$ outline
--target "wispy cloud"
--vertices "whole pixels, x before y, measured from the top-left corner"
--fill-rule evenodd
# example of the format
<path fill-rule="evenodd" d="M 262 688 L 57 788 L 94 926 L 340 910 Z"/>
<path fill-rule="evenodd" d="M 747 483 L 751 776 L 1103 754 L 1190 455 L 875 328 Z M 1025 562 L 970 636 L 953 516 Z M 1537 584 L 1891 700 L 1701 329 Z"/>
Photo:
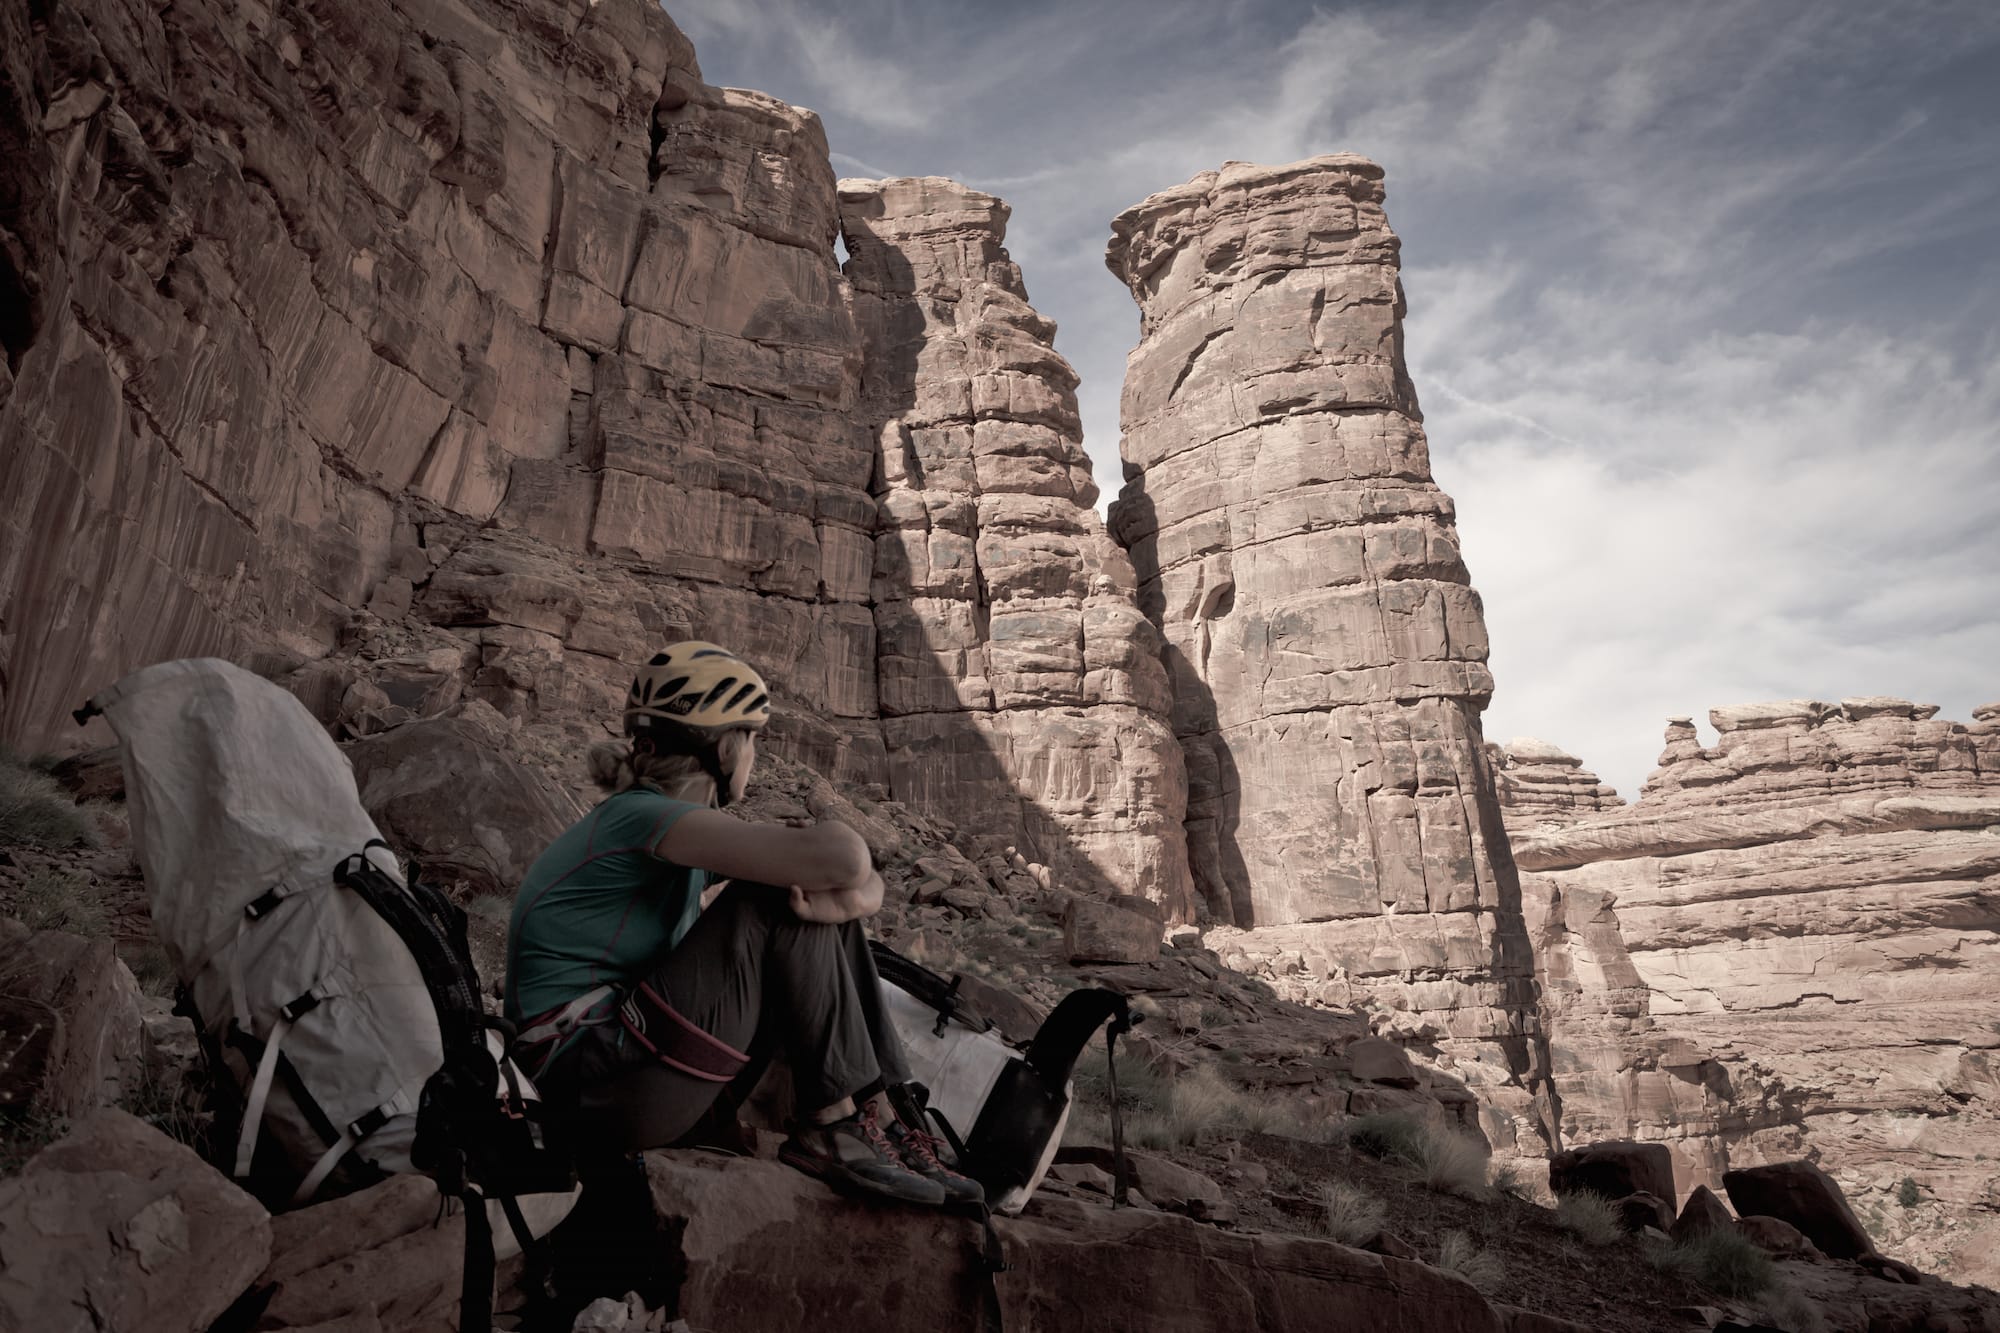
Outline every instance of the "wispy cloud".
<path fill-rule="evenodd" d="M 1127 293 L 1100 267 L 1111 215 L 1226 158 L 1277 162 L 1335 149 L 1367 152 L 1387 167 L 1390 217 L 1405 241 L 1409 352 L 1440 482 L 1457 498 L 1467 560 L 1487 606 L 1498 686 L 1489 734 L 1538 734 L 1577 752 L 1630 795 L 1652 765 L 1664 716 L 1752 698 L 1892 692 L 1941 703 L 1957 715 L 2000 694 L 2000 535 L 2000 121 L 1989 72 L 2000 60 L 2000 8 L 1979 0 L 1906 0 L 1894 6 L 1828 5 L 1809 0 L 1694 0 L 1672 5 L 1533 0 L 1380 4 L 1120 0 L 965 7 L 894 1 L 700 0 L 668 6 L 696 40 L 708 74 L 820 108 L 844 170 L 954 175 L 1013 204 L 1010 247 L 1081 376 L 1086 439 L 1107 492 L 1116 491 L 1119 381 L 1138 323 Z"/>

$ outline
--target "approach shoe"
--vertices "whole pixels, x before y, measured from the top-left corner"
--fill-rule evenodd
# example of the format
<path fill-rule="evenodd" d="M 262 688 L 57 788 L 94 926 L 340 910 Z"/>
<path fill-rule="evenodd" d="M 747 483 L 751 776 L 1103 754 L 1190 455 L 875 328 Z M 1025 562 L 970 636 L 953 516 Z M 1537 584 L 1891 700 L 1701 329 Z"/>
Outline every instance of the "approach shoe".
<path fill-rule="evenodd" d="M 799 1125 L 779 1150 L 779 1160 L 846 1193 L 935 1207 L 944 1205 L 948 1193 L 943 1185 L 908 1168 L 877 1122 L 872 1104 L 852 1116 L 821 1126 Z"/>
<path fill-rule="evenodd" d="M 945 1165 L 936 1153 L 942 1142 L 926 1131 L 911 1128 L 896 1120 L 884 1131 L 905 1167 L 942 1187 L 945 1191 L 947 1204 L 953 1206 L 977 1206 L 985 1203 L 984 1189 L 979 1183 Z"/>

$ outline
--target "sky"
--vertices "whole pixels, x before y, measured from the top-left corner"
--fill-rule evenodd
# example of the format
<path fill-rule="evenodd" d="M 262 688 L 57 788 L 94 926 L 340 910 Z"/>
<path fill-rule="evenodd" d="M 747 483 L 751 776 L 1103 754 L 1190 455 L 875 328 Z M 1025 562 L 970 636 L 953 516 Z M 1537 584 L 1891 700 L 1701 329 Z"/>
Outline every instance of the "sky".
<path fill-rule="evenodd" d="M 1086 445 L 1108 500 L 1120 485 L 1117 402 L 1138 310 L 1102 261 L 1113 215 L 1228 159 L 1277 164 L 1329 151 L 1359 151 L 1385 166 L 1389 220 L 1403 241 L 1407 347 L 1439 483 L 1456 500 L 1465 559 L 1486 607 L 1497 690 L 1483 722 L 1489 739 L 1535 736 L 1568 749 L 1631 800 L 1655 763 L 1665 720 L 1716 706 L 1772 699 L 1889 695 L 1940 704 L 1952 719 L 2000 696 L 2000 6 L 1985 0 L 1783 0 L 1306 4 L 1267 0 L 668 0 L 712 83 L 756 88 L 820 112 L 842 176 L 946 175 L 1010 202 L 1009 246 L 1038 309 L 1058 322 L 1057 347 L 1079 371 Z"/>

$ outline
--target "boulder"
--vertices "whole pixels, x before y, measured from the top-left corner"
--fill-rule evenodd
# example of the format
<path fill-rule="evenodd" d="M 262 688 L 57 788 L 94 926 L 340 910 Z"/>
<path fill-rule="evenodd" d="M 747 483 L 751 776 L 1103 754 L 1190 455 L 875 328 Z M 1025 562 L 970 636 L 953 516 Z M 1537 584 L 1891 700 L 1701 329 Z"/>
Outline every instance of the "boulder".
<path fill-rule="evenodd" d="M 1757 1216 L 1774 1217 L 1792 1225 L 1830 1258 L 1852 1258 L 1874 1252 L 1876 1245 L 1852 1210 L 1838 1184 L 1813 1162 L 1793 1161 L 1729 1171 L 1723 1176 L 1724 1187 L 1739 1217 Z"/>
<path fill-rule="evenodd" d="M 1628 1233 L 1637 1234 L 1649 1227 L 1664 1237 L 1674 1225 L 1675 1217 L 1671 1204 L 1653 1193 L 1639 1192 L 1613 1201 L 1613 1207 L 1618 1210 L 1622 1225 Z"/>
<path fill-rule="evenodd" d="M 309 1329 L 343 1320 L 378 1320 L 385 1333 L 446 1333 L 455 1327 L 463 1267 L 464 1224 L 458 1211 L 441 1212 L 438 1186 L 426 1176 L 397 1175 L 365 1190 L 273 1218 L 268 1262 L 257 1281 L 269 1291 L 258 1327 Z"/>
<path fill-rule="evenodd" d="M 776 1162 L 722 1158 L 686 1151 L 645 1155 L 654 1206 L 669 1235 L 678 1230 L 680 1251 L 668 1262 L 685 1265 L 677 1313 L 697 1329 L 776 1329 L 794 1326 L 806 1310 L 817 1328 L 991 1329 L 982 1320 L 979 1223 L 933 1210 L 864 1205 L 837 1195 L 818 1182 Z"/>
<path fill-rule="evenodd" d="M 994 1278 L 1001 1327 L 1008 1333 L 1064 1333 L 1087 1326 L 1095 1333 L 1205 1333 L 1220 1329 L 1366 1329 L 1378 1333 L 1500 1333 L 1515 1326 L 1464 1279 L 1418 1263 L 1317 1239 L 1216 1229 L 1171 1214 L 1107 1209 L 1101 1203 L 1052 1197 L 1037 1202 L 1029 1215 L 997 1222 L 1009 1268 Z"/>
<path fill-rule="evenodd" d="M 487 732 L 463 720 L 445 718 L 414 721 L 348 745 L 363 803 L 384 834 L 398 849 L 421 860 L 427 875 L 457 881 L 470 896 L 511 895 L 535 858 L 583 812 L 576 802 L 550 779 L 494 748 Z"/>
<path fill-rule="evenodd" d="M 11 1105 L 33 1105 L 58 1115 L 77 1117 L 98 1106 L 114 1103 L 134 1089 L 143 1066 L 142 993 L 128 968 L 117 958 L 110 939 L 84 937 L 60 931 L 32 931 L 11 920 L 0 927 L 0 997 L 9 997 L 0 1008 L 0 1037 L 17 1053 L 15 1067 L 0 1073 L 0 1099 Z"/>
<path fill-rule="evenodd" d="M 1734 1216 L 1718 1196 L 1705 1185 L 1697 1185 L 1691 1192 L 1669 1232 L 1674 1241 L 1685 1241 L 1714 1230 L 1726 1230 L 1734 1223 Z"/>
<path fill-rule="evenodd" d="M 1225 1221 L 1234 1216 L 1235 1210 L 1221 1186 L 1206 1176 L 1155 1153 L 1127 1149 L 1128 1185 L 1141 1191 L 1155 1205 L 1167 1211 L 1182 1213 L 1206 1221 Z M 1094 1145 L 1069 1145 L 1058 1150 L 1058 1162 L 1092 1166 L 1108 1174 L 1115 1170 L 1115 1155 L 1110 1149 Z"/>
<path fill-rule="evenodd" d="M 1557 1196 L 1588 1190 L 1613 1200 L 1644 1192 L 1663 1200 L 1676 1198 L 1672 1159 L 1665 1144 L 1618 1140 L 1590 1144 L 1553 1155 L 1549 1163 L 1549 1185 Z"/>
<path fill-rule="evenodd" d="M 1404 1047 L 1380 1036 L 1367 1036 L 1352 1042 L 1343 1051 L 1354 1077 L 1363 1081 L 1403 1088 L 1415 1088 L 1420 1084 L 1415 1069 Z"/>
<path fill-rule="evenodd" d="M 1162 924 L 1152 918 L 1077 894 L 1068 901 L 1063 923 L 1065 956 L 1073 963 L 1139 963 L 1157 960 L 1161 950 Z"/>
<path fill-rule="evenodd" d="M 646 1154 L 653 1199 L 663 1221 L 664 1266 L 684 1272 L 677 1312 L 694 1328 L 787 1328 L 807 1312 L 815 1328 L 945 1328 L 981 1333 L 1062 1333 L 1085 1326 L 1108 1333 L 1191 1333 L 1222 1328 L 1366 1328 L 1387 1333 L 1494 1333 L 1564 1326 L 1516 1322 L 1462 1279 L 1422 1265 L 1313 1238 L 1234 1232 L 1150 1209 L 1111 1209 L 1101 1200 L 1040 1194 L 1026 1216 L 995 1221 L 1008 1269 L 993 1275 L 981 1261 L 979 1224 L 933 1211 L 861 1205 L 779 1164 L 685 1152 Z"/>
<path fill-rule="evenodd" d="M 104 1109 L 86 1116 L 71 1133 L 30 1160 L 20 1175 L 0 1183 L 0 1327 L 25 1333 L 77 1329 L 133 1330 L 148 1333 L 202 1333 L 251 1284 L 271 1253 L 272 1227 L 263 1207 L 184 1146 L 123 1111 Z"/>
<path fill-rule="evenodd" d="M 1822 1252 L 1792 1224 L 1775 1217 L 1754 1214 L 1740 1217 L 1733 1223 L 1737 1232 L 1769 1253 L 1781 1257 L 1815 1258 L 1822 1257 Z"/>

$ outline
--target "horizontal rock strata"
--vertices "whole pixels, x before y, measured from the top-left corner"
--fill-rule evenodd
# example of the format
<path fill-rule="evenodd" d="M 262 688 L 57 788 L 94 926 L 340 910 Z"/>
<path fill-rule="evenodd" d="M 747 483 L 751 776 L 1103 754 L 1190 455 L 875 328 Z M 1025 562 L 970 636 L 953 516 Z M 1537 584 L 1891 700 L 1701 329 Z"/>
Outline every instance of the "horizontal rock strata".
<path fill-rule="evenodd" d="M 1497 795 L 1509 835 L 1552 831 L 1584 818 L 1620 808 L 1625 804 L 1614 789 L 1582 766 L 1582 761 L 1553 745 L 1530 738 L 1517 738 L 1502 746 L 1489 744 L 1488 752 L 1495 773 Z"/>
<path fill-rule="evenodd" d="M 1719 743 L 1704 748 L 1688 718 L 1670 722 L 1660 765 L 1636 804 L 1514 842 L 1540 961 L 1568 1140 L 1632 1136 L 1666 1141 L 1676 1152 L 1679 1189 L 1718 1184 L 1723 1170 L 1813 1153 L 1845 1188 L 1875 1236 L 1920 1264 L 1970 1280 L 1994 1280 L 2000 1182 L 2000 1041 L 1991 1002 L 2000 964 L 2000 706 L 1980 708 L 1970 726 L 1936 718 L 1937 708 L 1884 697 L 1742 706 L 1711 711 Z"/>
<path fill-rule="evenodd" d="M 1073 370 L 1053 348 L 1054 326 L 1035 312 L 1003 243 L 1008 207 L 992 196 L 934 178 L 841 182 L 841 208 L 856 322 L 865 340 L 861 406 L 881 455 L 875 485 L 882 520 L 872 566 L 882 722 L 893 790 L 903 800 L 955 813 L 966 828 L 1004 838 L 1075 886 L 1144 893 L 1186 917 L 1192 907 L 1181 826 L 1185 782 L 1179 748 L 1164 720 L 1168 694 L 1157 632 L 1137 609 L 1133 568 L 1092 508 L 1098 495 L 1082 445 Z"/>
<path fill-rule="evenodd" d="M 1179 755 L 1166 729 L 1157 635 L 1135 608 L 1130 565 L 1103 535 L 1075 418 L 1074 381 L 1000 245 L 1004 205 L 941 181 L 875 192 L 875 217 L 854 220 L 858 300 L 834 258 L 841 208 L 820 120 L 773 97 L 705 84 L 690 44 L 659 7 L 634 0 L 410 0 L 361 14 L 325 0 L 264 12 L 187 0 L 162 24 L 97 0 L 64 0 L 6 42 L 0 196 L 12 200 L 0 287 L 0 735 L 28 749 L 74 738 L 67 711 L 134 666 L 182 654 L 226 655 L 283 678 L 331 725 L 359 737 L 445 714 L 471 718 L 499 743 L 564 768 L 615 713 L 633 665 L 666 639 L 700 636 L 732 645 L 764 669 L 779 697 L 772 747 L 839 778 L 968 822 L 1071 879 L 1186 902 Z M 876 356 L 864 410 L 858 303 Z M 877 435 L 897 422 L 896 467 L 881 462 Z M 927 486 L 899 468 L 905 455 L 936 470 Z"/>
<path fill-rule="evenodd" d="M 1509 1105 L 1491 1128 L 1509 1144 L 1525 1122 L 1525 1089 L 1537 1078 L 1531 969 L 1478 717 L 1492 690 L 1482 610 L 1459 554 L 1451 502 L 1432 482 L 1416 395 L 1404 368 L 1397 238 L 1387 226 L 1379 166 L 1339 154 L 1278 167 L 1231 163 L 1130 208 L 1115 220 L 1107 261 L 1142 309 L 1141 340 L 1129 357 L 1122 412 L 1126 485 L 1111 519 L 1139 574 L 1141 606 L 1161 625 L 1174 692 L 1173 725 L 1188 755 L 1190 852 L 1198 888 L 1213 919 L 1256 935 L 1241 951 L 1299 953 L 1311 976 L 1354 984 L 1407 1015 L 1407 1032 L 1440 1036 L 1484 1069 L 1471 1075 Z"/>

